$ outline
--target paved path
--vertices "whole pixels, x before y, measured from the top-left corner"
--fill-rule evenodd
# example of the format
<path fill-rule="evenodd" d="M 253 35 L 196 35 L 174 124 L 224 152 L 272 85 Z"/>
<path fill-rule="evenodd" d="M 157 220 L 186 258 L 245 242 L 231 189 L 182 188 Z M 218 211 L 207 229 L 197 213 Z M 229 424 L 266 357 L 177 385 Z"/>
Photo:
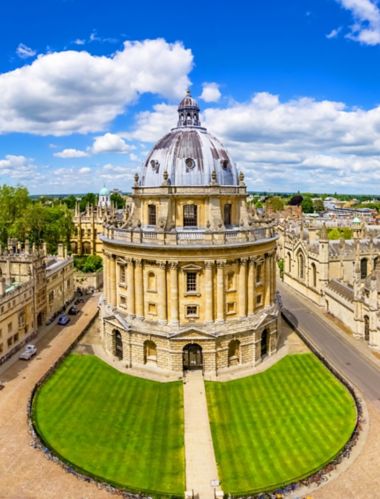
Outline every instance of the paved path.
<path fill-rule="evenodd" d="M 185 439 L 186 471 L 186 487 L 187 491 L 194 491 L 195 497 L 202 499 L 214 499 L 214 492 L 211 486 L 211 480 L 218 479 L 217 467 L 214 452 L 208 415 L 204 381 L 201 371 L 191 371 L 186 374 L 184 386 Z"/>
<path fill-rule="evenodd" d="M 97 297 L 93 297 L 83 306 L 81 314 L 72 319 L 70 325 L 63 328 L 55 326 L 38 343 L 38 356 L 29 362 L 17 361 L 1 374 L 1 379 L 7 384 L 0 394 L 0 498 L 73 499 L 93 499 L 113 497 L 105 491 L 99 489 L 93 484 L 86 483 L 67 473 L 57 464 L 50 461 L 38 450 L 30 446 L 31 438 L 28 431 L 27 416 L 27 403 L 34 385 L 88 324 L 97 312 Z"/>

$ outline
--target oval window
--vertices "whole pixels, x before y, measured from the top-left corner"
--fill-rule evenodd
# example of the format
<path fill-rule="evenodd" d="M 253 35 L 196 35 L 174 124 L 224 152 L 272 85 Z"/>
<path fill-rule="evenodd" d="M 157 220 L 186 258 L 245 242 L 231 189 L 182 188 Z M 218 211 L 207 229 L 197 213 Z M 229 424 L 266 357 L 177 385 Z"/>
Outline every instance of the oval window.
<path fill-rule="evenodd" d="M 186 168 L 187 170 L 191 170 L 195 167 L 195 163 L 194 159 L 190 158 L 188 158 L 185 160 Z"/>

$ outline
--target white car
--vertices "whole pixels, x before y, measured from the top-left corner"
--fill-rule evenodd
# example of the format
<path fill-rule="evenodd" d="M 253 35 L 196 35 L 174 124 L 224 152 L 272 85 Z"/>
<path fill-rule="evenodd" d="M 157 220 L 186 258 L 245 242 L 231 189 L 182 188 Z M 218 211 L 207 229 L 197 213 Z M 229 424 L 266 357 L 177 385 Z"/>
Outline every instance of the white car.
<path fill-rule="evenodd" d="M 19 359 L 24 360 L 29 360 L 37 353 L 37 349 L 35 345 L 31 344 L 27 344 L 23 352 L 20 354 Z"/>

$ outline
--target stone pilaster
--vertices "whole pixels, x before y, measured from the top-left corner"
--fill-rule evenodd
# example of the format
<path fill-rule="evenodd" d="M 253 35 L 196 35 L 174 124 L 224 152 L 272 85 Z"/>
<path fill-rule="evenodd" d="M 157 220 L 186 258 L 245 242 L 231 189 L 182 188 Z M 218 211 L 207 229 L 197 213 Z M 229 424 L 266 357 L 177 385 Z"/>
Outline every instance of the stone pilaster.
<path fill-rule="evenodd" d="M 178 324 L 178 305 L 179 307 L 178 298 L 179 298 L 178 293 L 178 262 L 170 262 L 170 322 L 173 324 Z M 166 283 L 166 276 L 165 278 L 165 285 Z M 166 297 L 165 300 L 166 302 Z"/>
<path fill-rule="evenodd" d="M 135 313 L 137 318 L 144 319 L 144 300 L 143 277 L 143 263 L 141 259 L 136 259 L 135 262 Z"/>
<path fill-rule="evenodd" d="M 205 281 L 204 285 L 205 293 L 205 315 L 204 313 L 205 322 L 209 323 L 213 321 L 213 261 L 205 261 Z"/>
<path fill-rule="evenodd" d="M 134 274 L 134 264 L 132 259 L 128 259 L 127 262 L 127 312 L 132 319 L 135 315 L 135 297 Z"/>
<path fill-rule="evenodd" d="M 245 317 L 247 313 L 246 300 L 247 302 L 247 259 L 243 257 L 240 261 L 239 276 L 239 291 L 238 295 L 239 315 L 241 317 Z"/>
<path fill-rule="evenodd" d="M 217 322 L 223 322 L 224 320 L 225 293 L 224 286 L 224 269 L 226 261 L 225 260 L 217 261 L 217 294 L 216 298 L 217 310 L 216 318 Z"/>
<path fill-rule="evenodd" d="M 158 276 L 157 280 L 158 298 L 158 318 L 161 323 L 165 323 L 167 320 L 167 297 L 166 266 L 166 262 L 158 262 Z"/>

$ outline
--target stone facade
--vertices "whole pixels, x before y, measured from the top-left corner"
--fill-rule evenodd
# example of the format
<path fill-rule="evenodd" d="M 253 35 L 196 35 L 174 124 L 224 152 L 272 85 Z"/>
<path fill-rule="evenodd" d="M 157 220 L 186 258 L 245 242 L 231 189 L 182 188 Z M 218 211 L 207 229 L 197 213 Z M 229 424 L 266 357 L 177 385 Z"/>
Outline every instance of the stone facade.
<path fill-rule="evenodd" d="M 73 299 L 75 290 L 73 275 L 74 270 L 72 258 L 65 255 L 63 245 L 60 245 L 58 256 L 46 256 L 46 247 L 38 249 L 31 249 L 27 243 L 24 246 L 10 242 L 7 249 L 0 252 L 0 361 L 3 360 L 25 343 L 29 339 L 37 334 L 38 328 L 48 322 L 69 302 Z"/>
<path fill-rule="evenodd" d="M 108 223 L 103 230 L 104 293 L 101 308 L 104 344 L 107 351 L 123 360 L 128 367 L 155 367 L 164 371 L 182 373 L 185 368 L 201 367 L 206 374 L 215 375 L 222 370 L 256 365 L 263 357 L 276 352 L 278 335 L 278 311 L 275 302 L 275 262 L 276 238 L 271 221 L 257 218 L 247 205 L 247 194 L 243 175 L 236 172 L 228 154 L 214 138 L 210 139 L 196 117 L 196 122 L 179 126 L 153 149 L 144 168 L 149 168 L 149 175 L 143 170 L 141 177 L 136 176 L 129 217 L 124 224 Z M 177 144 L 175 151 L 186 148 L 183 164 L 172 148 L 173 139 Z M 186 116 L 186 108 L 180 106 L 180 115 Z M 206 165 L 211 174 L 205 180 Z M 185 182 L 187 173 L 189 185 L 176 185 Z M 195 176 L 198 167 L 200 177 Z M 207 135 L 198 137 L 194 133 Z"/>
<path fill-rule="evenodd" d="M 320 306 L 326 311 L 336 317 L 350 329 L 356 337 L 364 339 L 374 350 L 380 350 L 380 286 L 378 282 L 380 278 L 380 239 L 376 230 L 367 230 L 365 226 L 356 223 L 352 225 L 353 239 L 349 240 L 328 240 L 327 229 L 325 224 L 317 229 L 313 226 L 305 227 L 301 224 L 292 224 L 283 226 L 280 230 L 280 239 L 278 247 L 278 256 L 284 260 L 284 282 L 288 284 Z"/>

